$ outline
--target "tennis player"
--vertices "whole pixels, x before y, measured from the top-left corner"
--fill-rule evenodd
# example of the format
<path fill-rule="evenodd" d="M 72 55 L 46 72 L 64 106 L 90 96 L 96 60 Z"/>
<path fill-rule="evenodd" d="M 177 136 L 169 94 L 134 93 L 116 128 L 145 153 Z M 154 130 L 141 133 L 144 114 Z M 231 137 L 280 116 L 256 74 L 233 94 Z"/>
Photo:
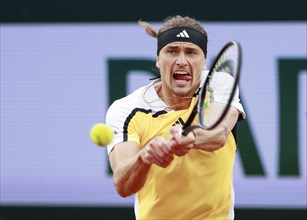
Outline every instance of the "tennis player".
<path fill-rule="evenodd" d="M 157 53 L 156 66 L 159 70 L 161 76 L 147 85 L 116 101 L 108 108 L 106 119 L 106 123 L 111 126 L 115 134 L 114 140 L 108 147 L 109 160 L 113 171 L 115 187 L 120 196 L 125 197 L 135 195 L 135 211 L 136 219 L 211 219 L 234 219 L 234 195 L 232 179 L 233 169 L 236 151 L 236 143 L 232 131 L 240 115 L 244 118 L 245 114 L 238 97 L 234 101 L 228 114 L 220 124 L 212 130 L 195 129 L 183 137 L 179 131 L 186 120 L 197 100 L 200 83 L 206 71 L 207 41 L 207 34 L 200 22 L 190 17 L 174 16 L 166 19 L 164 24 L 157 33 L 147 22 L 139 22 L 150 36 L 157 38 Z"/>

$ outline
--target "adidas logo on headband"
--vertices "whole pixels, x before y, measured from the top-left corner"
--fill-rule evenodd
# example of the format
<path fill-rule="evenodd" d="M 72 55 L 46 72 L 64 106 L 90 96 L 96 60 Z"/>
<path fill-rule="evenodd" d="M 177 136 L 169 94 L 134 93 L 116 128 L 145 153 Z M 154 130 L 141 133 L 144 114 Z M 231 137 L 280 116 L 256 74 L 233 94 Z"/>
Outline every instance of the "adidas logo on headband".
<path fill-rule="evenodd" d="M 158 35 L 157 48 L 157 55 L 159 55 L 160 50 L 165 46 L 170 43 L 175 42 L 189 42 L 195 44 L 201 48 L 204 53 L 205 57 L 207 53 L 207 37 L 206 33 L 203 33 L 193 28 L 187 27 L 175 27 L 173 28 L 167 29 L 167 30 Z"/>
<path fill-rule="evenodd" d="M 190 37 L 186 31 L 187 30 L 183 30 L 183 31 L 176 35 L 177 37 L 190 38 Z"/>

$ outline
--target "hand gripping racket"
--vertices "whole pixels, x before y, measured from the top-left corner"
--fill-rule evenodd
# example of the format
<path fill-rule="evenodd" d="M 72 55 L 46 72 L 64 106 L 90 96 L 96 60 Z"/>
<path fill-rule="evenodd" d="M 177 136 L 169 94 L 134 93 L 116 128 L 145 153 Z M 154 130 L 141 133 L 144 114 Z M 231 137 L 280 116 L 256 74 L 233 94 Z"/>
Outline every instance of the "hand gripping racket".
<path fill-rule="evenodd" d="M 209 72 L 205 80 L 200 83 L 202 83 L 198 99 L 190 115 L 182 129 L 182 135 L 186 135 L 197 126 L 207 130 L 215 128 L 223 119 L 226 115 L 234 99 L 238 99 L 238 87 L 242 58 L 242 50 L 240 44 L 235 41 L 231 41 L 224 46 L 215 59 Z M 198 115 L 198 124 L 193 126 L 192 125 L 196 115 Z"/>

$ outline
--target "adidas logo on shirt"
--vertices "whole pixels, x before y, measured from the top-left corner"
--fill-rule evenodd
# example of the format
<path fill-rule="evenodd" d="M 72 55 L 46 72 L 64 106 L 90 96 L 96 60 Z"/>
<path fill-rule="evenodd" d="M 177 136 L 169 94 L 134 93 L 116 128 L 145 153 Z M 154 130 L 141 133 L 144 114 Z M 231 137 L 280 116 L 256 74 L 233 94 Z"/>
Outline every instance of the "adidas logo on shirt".
<path fill-rule="evenodd" d="M 175 36 L 185 38 L 190 38 L 190 37 L 186 31 L 187 30 L 184 30 Z"/>

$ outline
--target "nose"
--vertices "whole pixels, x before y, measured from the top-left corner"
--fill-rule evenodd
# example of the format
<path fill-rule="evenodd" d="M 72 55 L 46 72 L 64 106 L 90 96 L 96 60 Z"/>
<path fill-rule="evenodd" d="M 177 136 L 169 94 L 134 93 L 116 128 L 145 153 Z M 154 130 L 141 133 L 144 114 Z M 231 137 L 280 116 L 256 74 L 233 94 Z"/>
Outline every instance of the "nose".
<path fill-rule="evenodd" d="M 176 62 L 176 64 L 180 65 L 181 66 L 186 66 L 187 64 L 187 60 L 186 56 L 184 52 L 180 52 L 180 53 Z"/>

